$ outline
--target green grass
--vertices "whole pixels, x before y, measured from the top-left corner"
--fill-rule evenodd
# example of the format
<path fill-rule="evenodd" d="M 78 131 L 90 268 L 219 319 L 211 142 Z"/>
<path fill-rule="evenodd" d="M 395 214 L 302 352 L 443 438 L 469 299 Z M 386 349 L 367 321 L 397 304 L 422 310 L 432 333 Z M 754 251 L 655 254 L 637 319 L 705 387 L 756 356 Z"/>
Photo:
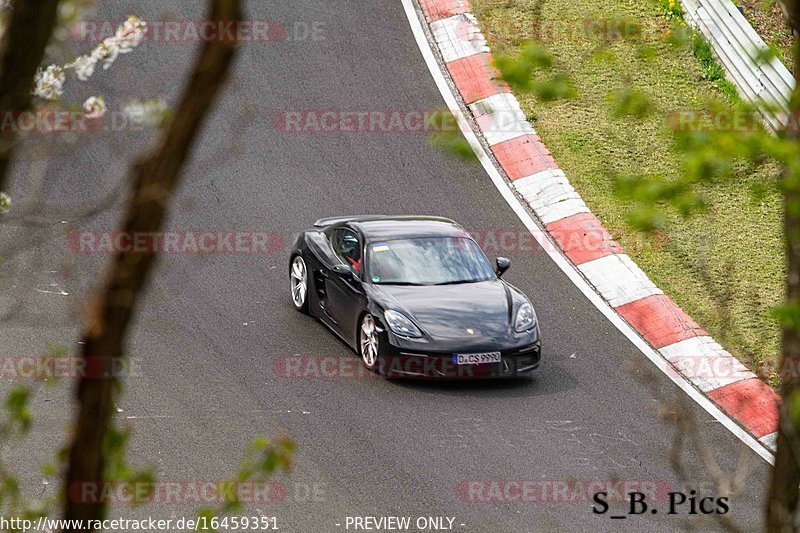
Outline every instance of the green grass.
<path fill-rule="evenodd" d="M 692 37 L 692 51 L 695 58 L 699 61 L 702 73 L 704 79 L 715 83 L 717 87 L 730 101 L 735 103 L 740 101 L 736 87 L 725 78 L 725 73 L 724 69 L 717 61 L 713 54 L 712 48 L 709 42 L 700 33 L 695 33 Z"/>
<path fill-rule="evenodd" d="M 755 200 L 750 192 L 751 186 L 766 182 L 777 174 L 777 167 L 763 167 L 756 172 L 741 170 L 734 180 L 703 187 L 708 209 L 703 213 L 685 220 L 674 211 L 665 210 L 667 225 L 655 240 L 634 229 L 625 217 L 633 206 L 615 196 L 613 175 L 679 177 L 682 159 L 665 120 L 673 110 L 706 108 L 710 105 L 737 105 L 736 90 L 725 81 L 705 42 L 695 38 L 688 46 L 675 48 L 663 36 L 673 25 L 659 14 L 660 0 L 472 0 L 471 4 L 495 54 L 516 54 L 520 44 L 539 35 L 548 35 L 542 42 L 554 57 L 554 68 L 571 73 L 578 97 L 554 102 L 540 102 L 530 95 L 518 95 L 525 113 L 588 205 L 648 276 L 732 353 L 776 385 L 774 371 L 779 361 L 779 329 L 769 316 L 770 309 L 781 302 L 785 274 L 779 193 L 772 191 Z M 586 31 L 554 32 L 546 28 L 592 19 L 606 20 L 623 18 L 639 22 L 645 31 L 640 39 L 602 41 Z M 643 94 L 656 111 L 643 119 L 633 116 L 615 118 L 610 95 L 627 93 Z"/>

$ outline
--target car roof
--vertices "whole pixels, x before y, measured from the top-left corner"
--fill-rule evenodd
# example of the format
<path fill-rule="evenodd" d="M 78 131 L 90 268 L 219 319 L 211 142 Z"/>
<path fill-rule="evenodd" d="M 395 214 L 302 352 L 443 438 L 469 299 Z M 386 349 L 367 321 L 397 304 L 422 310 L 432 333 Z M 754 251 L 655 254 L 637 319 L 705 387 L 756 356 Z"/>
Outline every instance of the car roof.
<path fill-rule="evenodd" d="M 449 219 L 440 217 L 417 216 L 413 217 L 409 216 L 397 217 L 383 217 L 351 221 L 350 225 L 359 230 L 365 237 L 367 241 L 376 241 L 406 238 L 449 237 L 462 237 L 467 235 L 466 231 L 460 225 Z"/>

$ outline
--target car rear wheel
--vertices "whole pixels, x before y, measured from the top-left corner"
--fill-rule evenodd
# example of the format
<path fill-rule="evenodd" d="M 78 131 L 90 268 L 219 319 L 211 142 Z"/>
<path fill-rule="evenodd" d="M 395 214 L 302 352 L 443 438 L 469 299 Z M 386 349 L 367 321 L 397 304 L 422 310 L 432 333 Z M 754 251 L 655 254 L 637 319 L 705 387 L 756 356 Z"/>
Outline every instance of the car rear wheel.
<path fill-rule="evenodd" d="M 290 281 L 292 300 L 296 309 L 304 313 L 308 313 L 308 271 L 305 262 L 301 256 L 297 256 L 293 259 L 290 271 Z"/>
<path fill-rule="evenodd" d="M 366 367 L 371 370 L 377 370 L 379 365 L 380 357 L 380 341 L 375 321 L 372 315 L 367 312 L 362 319 L 359 331 L 359 346 L 361 356 Z"/>

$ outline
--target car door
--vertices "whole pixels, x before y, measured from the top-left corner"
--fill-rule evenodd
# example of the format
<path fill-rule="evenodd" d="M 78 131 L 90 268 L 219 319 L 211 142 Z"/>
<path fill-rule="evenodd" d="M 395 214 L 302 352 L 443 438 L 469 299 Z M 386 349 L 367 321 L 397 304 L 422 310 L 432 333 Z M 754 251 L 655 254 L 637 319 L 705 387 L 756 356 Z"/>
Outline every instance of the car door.
<path fill-rule="evenodd" d="M 327 303 L 327 310 L 337 330 L 347 340 L 355 345 L 355 333 L 357 317 L 364 303 L 364 294 L 361 279 L 363 267 L 363 243 L 358 234 L 352 228 L 336 228 L 332 235 L 332 244 L 335 251 L 342 264 L 350 268 L 349 273 L 338 273 L 332 270 L 328 275 L 326 285 L 328 294 Z"/>

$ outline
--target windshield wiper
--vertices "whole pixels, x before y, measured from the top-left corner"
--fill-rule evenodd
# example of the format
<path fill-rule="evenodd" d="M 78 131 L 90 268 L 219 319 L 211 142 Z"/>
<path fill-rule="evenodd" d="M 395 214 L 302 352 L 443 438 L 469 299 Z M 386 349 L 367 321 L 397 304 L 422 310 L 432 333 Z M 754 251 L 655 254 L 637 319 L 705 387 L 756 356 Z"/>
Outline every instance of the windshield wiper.
<path fill-rule="evenodd" d="M 385 285 L 406 286 L 422 286 L 423 284 L 411 282 L 405 282 L 401 281 L 393 282 L 385 282 L 381 281 L 376 283 L 378 285 Z"/>
<path fill-rule="evenodd" d="M 458 284 L 471 283 L 475 281 L 476 280 L 469 279 L 465 279 L 467 280 L 460 280 L 444 282 L 433 284 L 438 286 L 443 285 L 453 285 Z"/>

